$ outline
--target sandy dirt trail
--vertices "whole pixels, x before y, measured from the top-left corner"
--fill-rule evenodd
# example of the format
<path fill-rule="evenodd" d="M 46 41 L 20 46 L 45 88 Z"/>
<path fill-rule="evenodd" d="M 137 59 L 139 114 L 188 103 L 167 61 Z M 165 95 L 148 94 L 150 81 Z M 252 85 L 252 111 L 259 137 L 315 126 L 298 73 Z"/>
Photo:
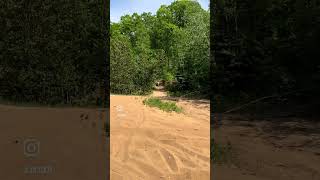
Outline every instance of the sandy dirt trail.
<path fill-rule="evenodd" d="M 293 118 L 270 121 L 250 121 L 242 119 L 230 118 L 227 117 L 223 120 L 224 124 L 219 128 L 214 130 L 215 141 L 221 144 L 231 143 L 230 161 L 221 165 L 216 165 L 211 167 L 213 174 L 212 178 L 218 180 L 231 180 L 236 178 L 238 180 L 320 180 L 320 123 L 312 123 L 298 119 Z"/>
<path fill-rule="evenodd" d="M 210 180 L 210 144 L 209 137 L 210 131 L 209 102 L 201 102 L 182 100 L 176 104 L 184 108 L 184 112 L 179 114 L 174 112 L 170 113 L 165 112 L 158 109 L 145 106 L 142 101 L 147 97 L 137 96 L 128 96 L 112 95 L 110 109 L 111 120 L 110 128 L 111 134 L 110 139 L 111 147 L 110 151 L 111 165 L 111 180 L 152 180 L 156 179 L 167 180 Z M 160 91 L 156 91 L 153 95 L 162 98 L 166 97 L 164 93 Z"/>

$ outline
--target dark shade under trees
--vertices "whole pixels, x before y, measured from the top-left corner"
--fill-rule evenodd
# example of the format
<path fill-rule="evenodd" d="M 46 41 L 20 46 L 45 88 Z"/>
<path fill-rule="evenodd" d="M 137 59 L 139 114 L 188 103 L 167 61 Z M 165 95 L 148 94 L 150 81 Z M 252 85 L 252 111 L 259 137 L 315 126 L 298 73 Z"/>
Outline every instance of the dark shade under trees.
<path fill-rule="evenodd" d="M 268 107 L 279 107 L 275 105 L 281 100 L 282 107 L 306 105 L 304 109 L 300 110 L 305 112 L 310 110 L 311 114 L 315 114 L 320 101 L 320 63 L 319 59 L 320 55 L 319 47 L 320 37 L 320 5 L 319 1 L 313 0 L 308 1 L 300 0 L 248 0 L 244 1 L 232 0 L 213 0 L 211 3 L 211 34 L 212 44 L 211 48 L 212 68 L 211 75 L 212 99 L 215 100 L 218 95 L 224 98 L 225 101 L 232 99 L 246 99 L 247 102 L 251 100 L 270 96 L 271 98 L 262 100 L 267 101 L 271 100 L 273 104 Z M 220 109 L 216 106 L 212 106 L 212 112 L 222 112 L 228 110 L 224 108 Z M 291 109 L 292 113 L 298 113 L 297 108 Z M 267 108 L 262 108 L 262 112 L 266 112 Z"/>
<path fill-rule="evenodd" d="M 9 0 L 0 2 L 1 29 L 0 52 L 0 96 L 3 100 L 16 102 L 44 104 L 95 105 L 105 105 L 107 96 L 105 95 L 108 84 L 106 80 L 108 76 L 108 67 L 109 63 L 107 57 L 109 49 L 108 41 L 109 35 L 109 10 L 108 1 L 98 0 L 87 1 L 79 0 L 64 1 L 60 0 L 53 1 L 33 0 Z"/>

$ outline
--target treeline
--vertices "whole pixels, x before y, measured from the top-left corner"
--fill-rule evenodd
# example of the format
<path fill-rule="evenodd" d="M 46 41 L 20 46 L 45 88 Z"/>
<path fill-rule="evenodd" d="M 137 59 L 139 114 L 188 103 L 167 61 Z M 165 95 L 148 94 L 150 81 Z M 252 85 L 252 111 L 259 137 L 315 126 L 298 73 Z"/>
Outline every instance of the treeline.
<path fill-rule="evenodd" d="M 178 0 L 167 6 L 163 4 L 154 15 L 147 13 L 127 15 L 121 17 L 120 22 L 111 24 L 111 30 L 110 75 L 110 87 L 112 93 L 131 94 L 142 94 L 149 93 L 152 89 L 156 80 L 164 80 L 168 89 L 172 91 L 202 91 L 208 93 L 210 88 L 209 77 L 210 66 L 209 49 L 209 44 L 210 18 L 209 11 L 202 9 L 199 3 L 195 1 L 185 0 Z M 181 77 L 184 83 L 174 83 L 177 76 Z"/>
<path fill-rule="evenodd" d="M 213 98 L 218 94 L 225 98 L 237 97 L 241 97 L 249 99 L 271 95 L 285 95 L 288 103 L 293 103 L 288 99 L 293 98 L 303 103 L 308 104 L 314 103 L 314 107 L 319 106 L 320 94 L 320 63 L 319 59 L 320 55 L 319 47 L 320 37 L 320 3 L 316 0 L 248 0 L 244 1 L 232 0 L 215 0 L 210 4 L 212 13 L 211 23 L 213 28 L 211 29 L 212 41 L 212 69 L 211 74 Z M 219 111 L 215 109 L 212 111 Z"/>
<path fill-rule="evenodd" d="M 51 1 L 35 0 L 8 0 L 0 2 L 1 29 L 0 52 L 0 97 L 7 101 L 47 104 L 96 105 L 105 105 L 105 94 L 108 63 L 107 55 L 108 53 L 108 32 L 109 22 L 107 1 L 96 0 L 88 1 L 79 0 L 81 1 L 72 0 L 68 1 L 60 0 Z"/>

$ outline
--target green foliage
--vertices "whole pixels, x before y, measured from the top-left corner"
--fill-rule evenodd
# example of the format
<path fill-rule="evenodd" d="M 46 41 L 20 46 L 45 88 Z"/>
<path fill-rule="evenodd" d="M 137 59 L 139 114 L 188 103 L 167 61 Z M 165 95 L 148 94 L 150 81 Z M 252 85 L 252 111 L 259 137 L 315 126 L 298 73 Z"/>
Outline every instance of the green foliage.
<path fill-rule="evenodd" d="M 131 45 L 128 39 L 124 36 L 118 36 L 116 37 L 112 37 L 110 41 L 110 46 L 111 50 L 110 55 L 110 87 L 111 92 L 116 93 L 129 94 L 133 92 L 135 87 L 134 80 L 134 78 L 136 74 L 136 66 L 137 66 L 133 59 L 133 53 L 131 49 Z"/>
<path fill-rule="evenodd" d="M 203 10 L 198 2 L 188 0 L 174 1 L 170 6 L 162 5 L 154 16 L 149 13 L 127 15 L 122 17 L 120 22 L 111 24 L 112 39 L 120 36 L 124 36 L 129 40 L 131 45 L 128 51 L 132 51 L 132 58 L 136 65 L 135 70 L 131 73 L 133 82 L 134 90 L 130 93 L 138 94 L 142 94 L 150 92 L 154 85 L 155 81 L 161 79 L 165 81 L 167 85 L 172 86 L 176 75 L 182 75 L 189 83 L 189 89 L 208 89 L 209 71 L 209 12 Z M 115 55 L 111 57 L 111 61 L 120 61 L 121 52 L 119 51 L 114 53 Z M 121 67 L 110 74 L 118 77 L 117 73 L 121 74 Z M 114 81 L 113 85 L 117 87 L 116 83 L 122 83 L 122 81 Z M 113 86 L 110 90 L 114 91 Z M 111 48 L 111 51 L 116 51 Z"/>
<path fill-rule="evenodd" d="M 166 72 L 165 71 L 164 76 L 163 78 L 165 82 L 169 82 L 170 84 L 174 79 L 174 75 L 173 77 L 172 73 L 168 72 Z"/>
<path fill-rule="evenodd" d="M 111 26 L 111 42 L 116 41 L 111 46 L 111 77 L 113 76 L 116 78 L 111 78 L 111 93 L 132 94 L 146 94 L 151 92 L 157 77 L 160 73 L 159 66 L 162 56 L 160 52 L 151 50 L 150 46 L 151 46 L 150 38 L 151 34 L 152 22 L 154 21 L 153 16 L 147 13 L 139 15 L 135 12 L 132 16 L 128 15 L 122 17 L 120 23 L 113 23 Z"/>
<path fill-rule="evenodd" d="M 290 0 L 265 0 L 259 1 L 249 0 L 245 1 L 231 0 L 216 0 L 211 3 L 213 15 L 212 22 L 212 52 L 214 59 L 214 63 L 212 70 L 212 86 L 215 93 L 236 96 L 242 91 L 251 96 L 259 96 L 270 94 L 290 91 L 296 89 L 302 89 L 307 88 L 318 89 L 319 85 L 319 71 L 317 68 L 320 62 L 314 57 L 319 57 L 319 51 L 314 47 L 318 47 L 320 27 L 319 11 L 320 5 L 314 1 L 307 1 L 309 2 Z"/>
<path fill-rule="evenodd" d="M 10 0 L 6 1 L 1 1 L 1 8 L 0 13 L 1 17 L 0 66 L 0 96 L 7 100 L 19 102 L 25 102 L 45 104 L 64 104 L 77 105 L 79 101 L 89 104 L 98 104 L 104 102 L 102 95 L 98 91 L 106 86 L 105 80 L 108 63 L 106 57 L 108 44 L 107 41 L 108 33 L 107 29 L 109 24 L 107 16 L 108 9 L 103 9 L 102 1 L 70 1 L 41 1 L 37 0 L 33 1 L 19 0 L 17 1 Z"/>
<path fill-rule="evenodd" d="M 209 40 L 209 13 L 204 13 L 199 13 L 195 14 L 191 17 L 189 22 L 186 23 L 186 29 L 185 27 L 186 36 L 184 44 L 185 44 L 183 55 L 183 61 L 184 63 L 182 67 L 181 73 L 184 77 L 188 79 L 191 89 L 209 89 L 209 82 L 210 60 L 209 49 L 210 51 Z"/>
<path fill-rule="evenodd" d="M 182 112 L 182 108 L 177 106 L 175 103 L 171 102 L 164 102 L 162 101 L 158 98 L 150 97 L 152 98 L 148 98 L 143 101 L 144 104 L 149 106 L 152 107 L 156 107 L 162 110 L 167 112 L 171 112 L 174 111 L 179 113 Z"/>

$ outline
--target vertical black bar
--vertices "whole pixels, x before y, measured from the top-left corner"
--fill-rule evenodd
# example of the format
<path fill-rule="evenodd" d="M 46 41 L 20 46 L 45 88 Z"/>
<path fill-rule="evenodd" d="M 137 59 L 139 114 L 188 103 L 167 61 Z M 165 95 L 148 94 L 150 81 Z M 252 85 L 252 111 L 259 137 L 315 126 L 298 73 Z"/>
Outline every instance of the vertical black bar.
<path fill-rule="evenodd" d="M 106 162 L 107 164 L 107 170 L 106 168 L 107 175 L 107 179 L 110 179 L 110 82 L 110 32 L 110 0 L 103 0 L 103 23 L 102 21 L 103 27 L 105 47 L 105 54 L 106 56 L 104 60 L 105 64 L 105 71 L 104 75 L 105 79 L 104 84 L 104 97 L 106 112 L 106 121 L 105 128 L 107 137 L 106 141 L 107 145 L 107 152 L 106 150 L 107 156 Z"/>

